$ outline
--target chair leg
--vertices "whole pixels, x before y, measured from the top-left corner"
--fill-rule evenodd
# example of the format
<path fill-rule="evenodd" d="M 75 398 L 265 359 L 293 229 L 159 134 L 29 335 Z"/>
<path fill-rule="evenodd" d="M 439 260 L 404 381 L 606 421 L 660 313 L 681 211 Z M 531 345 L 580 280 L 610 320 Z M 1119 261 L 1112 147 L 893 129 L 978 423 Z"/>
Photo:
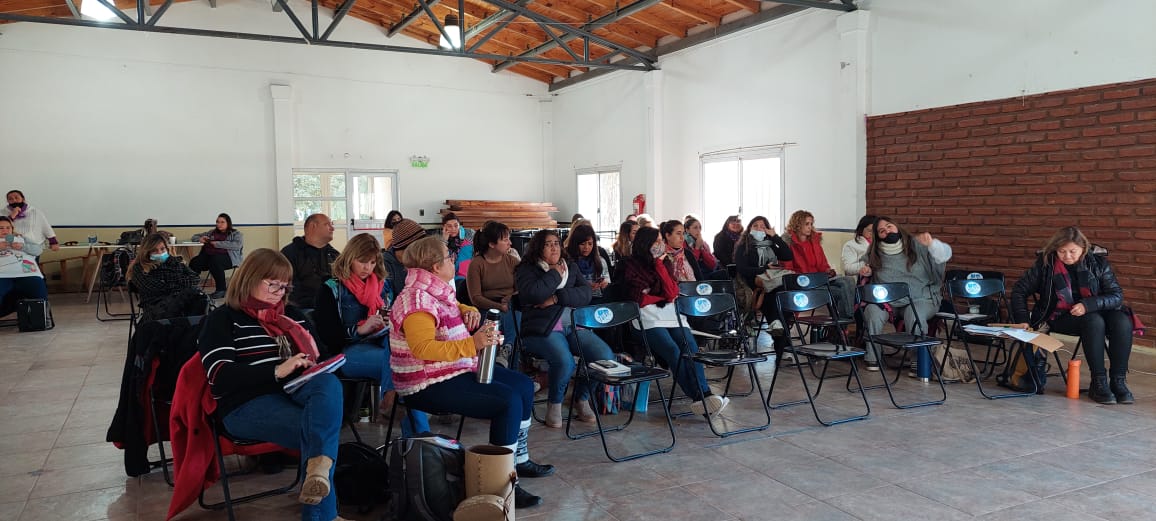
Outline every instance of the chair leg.
<path fill-rule="evenodd" d="M 1024 360 L 1027 366 L 1028 374 L 1032 381 L 1032 392 L 1015 392 L 999 394 L 989 394 L 984 388 L 982 384 L 983 379 L 978 376 L 979 372 L 971 355 L 970 344 L 965 341 L 964 346 L 968 354 L 968 359 L 971 366 L 976 375 L 976 384 L 982 396 L 990 400 L 1017 397 L 1031 396 L 1036 394 L 1039 389 L 1035 373 L 1035 368 L 1028 358 L 1022 347 L 1018 348 L 1017 352 Z M 1013 358 L 1009 353 L 1008 358 L 1008 364 L 1011 366 Z M 1003 349 L 1012 349 L 1006 347 Z"/>

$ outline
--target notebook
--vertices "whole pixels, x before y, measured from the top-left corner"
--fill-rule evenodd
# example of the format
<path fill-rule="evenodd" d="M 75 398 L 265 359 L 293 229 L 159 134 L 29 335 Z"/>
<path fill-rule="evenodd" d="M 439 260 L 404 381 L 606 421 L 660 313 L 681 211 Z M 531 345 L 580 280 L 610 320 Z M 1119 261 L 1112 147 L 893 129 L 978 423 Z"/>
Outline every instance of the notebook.
<path fill-rule="evenodd" d="M 304 371 L 301 375 L 286 383 L 283 388 L 286 392 L 290 393 L 294 392 L 303 385 L 318 375 L 322 374 L 331 373 L 343 366 L 345 362 L 345 358 L 343 354 L 339 354 Z"/>

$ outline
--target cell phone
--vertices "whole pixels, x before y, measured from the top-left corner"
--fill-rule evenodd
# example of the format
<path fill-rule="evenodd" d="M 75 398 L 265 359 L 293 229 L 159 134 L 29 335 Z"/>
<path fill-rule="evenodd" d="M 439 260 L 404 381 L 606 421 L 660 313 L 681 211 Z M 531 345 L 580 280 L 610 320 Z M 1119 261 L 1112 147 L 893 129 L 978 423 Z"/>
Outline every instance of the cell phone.
<path fill-rule="evenodd" d="M 382 307 L 378 310 L 377 314 L 383 318 L 388 318 L 390 310 L 388 307 Z"/>
<path fill-rule="evenodd" d="M 614 369 L 619 365 L 614 362 L 607 360 L 600 360 L 593 362 L 599 366 L 608 369 Z"/>

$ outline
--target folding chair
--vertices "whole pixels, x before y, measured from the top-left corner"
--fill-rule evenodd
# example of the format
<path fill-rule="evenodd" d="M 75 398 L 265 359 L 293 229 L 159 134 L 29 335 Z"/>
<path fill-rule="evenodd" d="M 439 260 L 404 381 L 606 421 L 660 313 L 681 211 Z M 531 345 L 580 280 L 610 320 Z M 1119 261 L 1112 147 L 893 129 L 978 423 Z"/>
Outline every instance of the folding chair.
<path fill-rule="evenodd" d="M 131 264 L 132 252 L 125 253 L 125 248 L 119 248 L 113 252 L 102 255 L 97 275 L 96 318 L 102 322 L 124 320 L 133 320 L 135 312 L 123 313 L 115 313 L 111 311 L 108 293 L 115 288 L 125 300 L 124 290 L 128 286 L 126 277 L 127 271 Z M 124 262 L 123 258 L 128 258 L 129 262 Z M 117 263 L 121 265 L 109 266 Z"/>
<path fill-rule="evenodd" d="M 637 407 L 631 405 L 629 416 L 625 422 L 612 427 L 603 427 L 601 414 L 595 414 L 597 430 L 578 434 L 571 434 L 571 426 L 578 392 L 571 393 L 570 413 L 566 419 L 565 435 L 572 440 L 582 439 L 596 435 L 600 437 L 605 454 L 611 461 L 620 462 L 671 451 L 676 442 L 674 429 L 667 402 L 663 394 L 660 380 L 671 376 L 670 372 L 660 368 L 642 365 L 633 367 L 629 375 L 611 376 L 589 369 L 581 348 L 579 348 L 579 362 L 576 373 L 588 380 L 599 384 L 621 386 L 633 384 L 636 398 L 643 383 L 654 381 L 653 387 L 657 388 L 671 439 L 670 445 L 619 457 L 611 454 L 605 433 L 623 431 L 634 419 Z M 576 308 L 571 311 L 571 316 L 576 343 L 581 341 L 577 333 L 578 329 L 601 330 L 618 327 L 638 319 L 639 313 L 637 304 L 633 302 L 613 302 Z M 588 397 L 591 407 L 597 410 L 594 396 L 592 392 Z M 649 353 L 649 347 L 646 343 L 644 334 L 641 340 Z"/>
<path fill-rule="evenodd" d="M 722 315 L 721 320 L 705 320 L 701 317 L 688 317 L 688 325 L 696 335 L 706 339 L 708 343 L 715 345 L 719 348 L 723 348 L 736 350 L 749 339 L 748 331 L 743 325 L 742 319 L 736 305 L 735 313 Z M 737 300 L 735 291 L 734 280 L 722 280 L 684 281 L 678 283 L 680 296 L 705 296 L 719 294 L 728 294 Z M 729 396 L 746 396 L 753 392 L 753 388 L 748 392 Z M 722 381 L 723 378 L 710 378 L 709 381 L 714 382 Z"/>
<path fill-rule="evenodd" d="M 751 354 L 745 333 L 735 330 L 724 333 L 718 340 L 732 340 L 730 348 L 713 351 L 699 351 L 681 356 L 676 367 L 676 375 L 682 363 L 700 363 L 706 366 L 726 368 L 726 385 L 722 396 L 727 396 L 730 388 L 735 368 L 743 365 L 747 367 L 752 389 L 746 396 L 757 390 L 760 403 L 766 416 L 766 422 L 761 425 L 721 432 L 716 429 L 713 422 L 707 422 L 711 430 L 716 436 L 725 437 L 741 433 L 766 430 L 770 425 L 771 420 L 769 410 L 761 398 L 763 390 L 754 364 L 768 361 L 767 355 Z M 706 319 L 727 315 L 727 322 L 737 322 L 737 306 L 733 295 L 722 293 L 709 295 L 678 297 L 675 302 L 680 327 L 685 326 L 688 319 L 694 317 Z M 674 395 L 675 387 L 672 387 L 671 395 Z M 685 348 L 683 353 L 690 353 Z M 683 340 L 680 336 L 677 341 Z"/>
<path fill-rule="evenodd" d="M 908 326 L 909 332 L 899 332 L 874 335 L 867 333 L 865 337 L 869 347 L 880 357 L 882 345 L 900 350 L 903 354 L 894 378 L 889 380 L 886 374 L 882 374 L 883 385 L 886 389 L 890 400 L 896 408 L 904 409 L 943 404 L 946 399 L 946 389 L 939 369 L 933 359 L 932 348 L 943 343 L 939 338 L 924 335 L 920 329 L 918 313 L 914 306 L 910 306 L 916 324 Z M 906 404 L 901 404 L 896 401 L 892 384 L 897 383 L 901 374 L 907 366 L 907 362 L 912 351 L 923 351 L 931 362 L 930 366 L 934 379 L 938 382 L 942 395 L 940 399 Z M 889 284 L 868 284 L 857 288 L 859 301 L 869 305 L 880 305 L 891 304 L 905 299 L 910 300 L 909 289 L 906 283 L 891 283 Z M 879 384 L 865 388 L 868 390 L 880 388 Z"/>
<path fill-rule="evenodd" d="M 284 494 L 294 489 L 300 481 L 305 467 L 301 467 L 293 473 L 294 479 L 289 485 L 234 498 L 231 492 L 229 481 L 231 477 L 248 474 L 250 472 L 239 472 L 231 474 L 227 472 L 224 457 L 230 455 L 256 456 L 287 451 L 287 449 L 273 443 L 242 439 L 231 436 L 225 429 L 219 418 L 213 415 L 210 422 L 213 433 L 216 457 L 220 470 L 220 480 L 222 488 L 223 500 L 216 503 L 206 503 L 204 489 L 198 497 L 198 502 L 201 507 L 210 510 L 226 509 L 229 521 L 236 521 L 234 506 L 260 499 Z"/>
<path fill-rule="evenodd" d="M 151 468 L 160 467 L 166 483 L 170 486 L 174 485 L 172 473 L 169 467 L 172 463 L 172 458 L 166 455 L 164 444 L 169 438 L 168 427 L 168 418 L 172 405 L 173 388 L 175 381 L 167 382 L 154 376 L 145 391 L 147 395 L 143 399 L 148 406 L 158 451 L 159 458 L 148 462 Z M 204 316 L 190 316 L 178 318 L 153 321 L 158 325 L 165 328 L 180 324 L 189 327 L 187 335 L 199 336 L 200 323 Z M 167 357 L 167 363 L 175 365 L 178 369 L 186 362 L 188 357 L 198 356 L 195 352 L 179 353 L 171 350 L 171 356 Z M 137 328 L 138 333 L 143 329 Z M 159 368 L 160 362 L 155 366 Z M 144 326 L 146 330 L 150 326 Z"/>
<path fill-rule="evenodd" d="M 360 420 L 360 410 L 365 404 L 367 393 L 374 389 L 377 381 L 370 378 L 349 377 L 338 375 L 344 394 L 344 420 L 349 427 L 356 441 L 360 443 L 363 441 L 357 427 Z M 374 400 L 370 399 L 371 409 Z M 374 409 L 370 414 L 377 414 Z"/>
<path fill-rule="evenodd" d="M 831 287 L 832 281 L 826 273 L 817 272 L 812 273 L 784 275 L 782 279 L 784 289 L 790 291 L 825 290 L 828 294 L 832 304 L 835 300 Z M 837 313 L 831 317 L 816 316 L 814 309 L 809 315 L 796 317 L 793 321 L 798 338 L 801 342 L 805 341 L 804 335 L 820 331 L 832 322 L 831 318 L 835 318 L 834 322 L 841 328 L 845 328 L 855 322 L 850 318 L 838 318 Z M 812 342 L 818 340 L 812 337 Z"/>
<path fill-rule="evenodd" d="M 394 421 L 397 417 L 397 413 L 399 405 L 404 405 L 404 397 L 398 395 L 391 407 L 390 419 L 386 434 L 386 443 L 387 445 L 393 441 L 392 437 Z M 458 427 L 454 438 L 460 441 L 464 426 L 465 415 L 460 415 Z M 421 411 L 431 415 L 449 415 L 457 413 L 451 413 L 432 411 Z M 412 414 L 413 409 L 407 406 L 406 411 L 407 417 Z"/>
<path fill-rule="evenodd" d="M 963 329 L 964 322 L 955 309 L 955 319 L 957 331 L 967 353 L 967 358 L 976 377 L 976 384 L 983 397 L 991 399 L 1028 396 L 1036 394 L 1040 390 L 1038 385 L 1035 366 L 1027 356 L 1026 347 L 1020 342 L 1012 342 L 1010 346 L 1001 339 L 992 338 L 987 342 L 988 356 L 983 360 L 990 376 L 1002 351 L 1010 368 L 1015 354 L 1022 356 L 1028 367 L 1028 372 L 1032 380 L 1032 392 L 1028 393 L 1017 392 L 992 395 L 987 393 L 982 384 L 983 380 L 972 355 L 970 338 L 976 337 L 966 333 Z M 1004 302 L 1004 280 L 989 279 L 967 280 L 953 280 L 947 284 L 949 296 L 953 303 L 959 298 L 968 303 L 989 299 L 994 299 L 996 303 L 994 317 L 998 318 L 1002 313 Z M 949 335 L 948 345 L 950 348 L 951 340 Z M 976 318 L 973 323 L 981 320 Z"/>
<path fill-rule="evenodd" d="M 823 425 L 827 426 L 864 419 L 870 414 L 870 408 L 858 372 L 855 360 L 865 355 L 865 351 L 848 346 L 845 335 L 840 328 L 839 342 L 798 345 L 789 337 L 786 349 L 792 353 L 797 361 L 802 356 L 823 360 L 823 367 L 816 390 L 812 394 L 801 364 L 795 365 L 807 396 L 806 400 L 774 404 L 771 401 L 782 365 L 776 364 L 770 388 L 765 401 L 767 406 L 772 409 L 809 402 L 816 420 Z M 815 399 L 821 392 L 824 379 L 831 361 L 847 361 L 850 365 L 850 373 L 848 377 L 848 387 L 851 378 L 855 378 L 857 391 L 861 396 L 866 410 L 865 414 L 846 417 L 830 421 L 823 421 L 817 409 Z M 798 314 L 825 307 L 828 313 L 829 326 L 837 328 L 838 324 L 833 317 L 837 317 L 828 292 L 820 290 L 809 290 L 805 291 L 782 291 L 775 296 L 775 304 L 781 316 L 788 317 L 790 313 Z"/>

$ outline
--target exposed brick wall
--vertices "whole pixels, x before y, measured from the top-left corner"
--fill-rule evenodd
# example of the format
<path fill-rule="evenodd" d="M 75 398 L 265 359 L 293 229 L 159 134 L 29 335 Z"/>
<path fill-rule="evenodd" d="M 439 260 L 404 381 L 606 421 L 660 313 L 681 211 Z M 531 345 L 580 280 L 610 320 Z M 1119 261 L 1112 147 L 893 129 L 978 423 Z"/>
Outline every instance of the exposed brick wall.
<path fill-rule="evenodd" d="M 867 121 L 868 149 L 866 183 L 867 212 L 892 216 L 910 231 L 926 231 L 952 245 L 955 253 L 949 267 L 1002 270 L 1007 274 L 1009 287 L 1033 263 L 1035 253 L 1059 227 L 1078 224 L 1094 243 L 1105 246 L 1126 298 L 1148 326 L 1156 326 L 1156 79 L 871 117 Z M 1136 342 L 1151 347 L 1154 334 Z"/>

